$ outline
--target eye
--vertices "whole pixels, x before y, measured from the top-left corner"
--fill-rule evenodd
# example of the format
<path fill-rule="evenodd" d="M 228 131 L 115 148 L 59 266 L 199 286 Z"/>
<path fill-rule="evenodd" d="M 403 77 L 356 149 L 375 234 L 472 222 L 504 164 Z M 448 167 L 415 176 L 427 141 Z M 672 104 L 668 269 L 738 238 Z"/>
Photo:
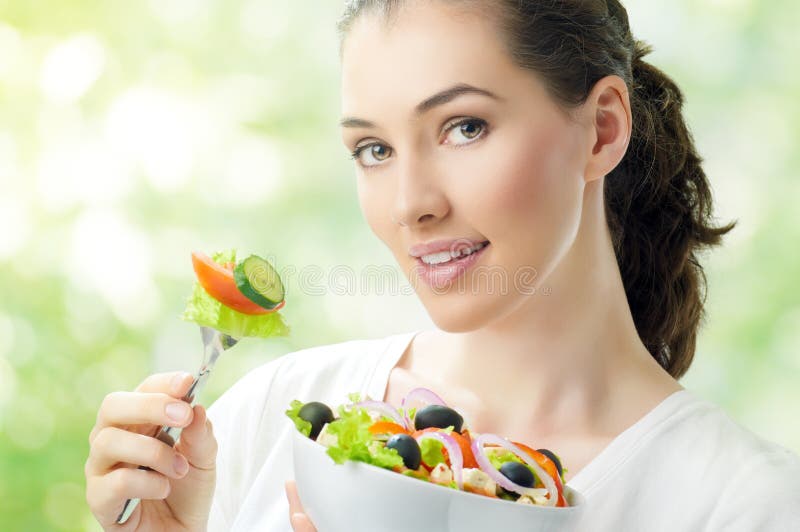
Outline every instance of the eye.
<path fill-rule="evenodd" d="M 466 145 L 485 135 L 488 126 L 485 120 L 474 118 L 462 118 L 451 121 L 444 128 L 446 135 L 446 143 L 458 145 Z M 351 153 L 351 157 L 358 162 L 361 166 L 366 168 L 380 165 L 391 156 L 393 152 L 392 148 L 377 142 L 373 142 L 358 146 Z M 457 139 L 459 135 L 463 139 Z"/>
<path fill-rule="evenodd" d="M 357 160 L 361 165 L 366 167 L 375 166 L 388 158 L 391 155 L 392 149 L 386 146 L 378 143 L 370 143 L 357 147 L 351 154 L 352 158 Z M 369 161 L 370 157 L 375 162 Z M 362 155 L 366 155 L 366 157 L 362 157 Z"/>
<path fill-rule="evenodd" d="M 470 143 L 484 134 L 487 125 L 484 120 L 472 118 L 458 120 L 450 123 L 445 128 L 447 141 L 453 144 L 462 145 Z M 459 140 L 458 136 L 465 140 Z"/>

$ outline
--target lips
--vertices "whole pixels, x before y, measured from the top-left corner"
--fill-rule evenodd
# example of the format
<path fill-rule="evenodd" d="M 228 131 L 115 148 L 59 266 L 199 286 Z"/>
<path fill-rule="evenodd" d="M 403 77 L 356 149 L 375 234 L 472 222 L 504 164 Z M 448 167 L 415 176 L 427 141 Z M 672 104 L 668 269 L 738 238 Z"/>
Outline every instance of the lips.
<path fill-rule="evenodd" d="M 434 266 L 448 263 L 460 260 L 483 249 L 489 242 L 485 242 L 469 247 L 451 251 L 447 250 L 441 252 L 428 254 L 422 256 L 418 259 L 426 264 Z"/>
<path fill-rule="evenodd" d="M 446 251 L 452 252 L 464 250 L 482 243 L 488 244 L 489 240 L 478 240 L 467 238 L 460 238 L 458 239 L 437 240 L 426 243 L 415 244 L 409 248 L 409 253 L 412 257 L 419 258 L 423 256 Z"/>
<path fill-rule="evenodd" d="M 431 287 L 437 289 L 448 289 L 461 276 L 480 260 L 483 255 L 490 247 L 492 243 L 488 243 L 477 251 L 465 256 L 439 264 L 427 264 L 420 258 L 416 259 L 417 265 L 415 268 L 417 275 L 427 284 Z"/>

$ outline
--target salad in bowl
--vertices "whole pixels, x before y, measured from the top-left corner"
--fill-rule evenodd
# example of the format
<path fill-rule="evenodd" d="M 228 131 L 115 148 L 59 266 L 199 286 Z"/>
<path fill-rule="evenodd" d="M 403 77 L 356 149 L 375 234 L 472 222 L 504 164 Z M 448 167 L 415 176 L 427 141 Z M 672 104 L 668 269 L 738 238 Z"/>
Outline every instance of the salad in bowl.
<path fill-rule="evenodd" d="M 387 403 L 351 394 L 348 402 L 334 410 L 322 402 L 293 400 L 285 414 L 294 422 L 293 443 L 295 474 L 299 495 L 306 511 L 320 532 L 331 530 L 457 530 L 461 532 L 484 530 L 489 526 L 504 530 L 568 530 L 574 527 L 582 508 L 582 497 L 565 484 L 563 464 L 557 454 L 547 449 L 540 449 L 496 435 L 471 431 L 460 414 L 432 390 L 417 388 L 408 393 L 397 408 Z"/>

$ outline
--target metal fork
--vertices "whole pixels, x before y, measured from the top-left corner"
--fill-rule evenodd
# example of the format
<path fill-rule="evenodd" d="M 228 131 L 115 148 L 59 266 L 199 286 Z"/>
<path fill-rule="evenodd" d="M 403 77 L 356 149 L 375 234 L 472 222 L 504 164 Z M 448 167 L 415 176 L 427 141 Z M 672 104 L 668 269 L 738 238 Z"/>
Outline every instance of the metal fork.
<path fill-rule="evenodd" d="M 219 356 L 226 350 L 236 345 L 239 340 L 210 327 L 200 326 L 204 349 L 203 362 L 183 400 L 193 406 L 197 396 L 204 386 Z M 182 428 L 178 427 L 162 426 L 155 437 L 170 446 L 174 446 L 179 440 Z M 123 525 L 129 518 L 139 503 L 140 499 L 127 499 L 116 522 Z M 139 466 L 139 469 L 151 470 L 145 466 Z"/>

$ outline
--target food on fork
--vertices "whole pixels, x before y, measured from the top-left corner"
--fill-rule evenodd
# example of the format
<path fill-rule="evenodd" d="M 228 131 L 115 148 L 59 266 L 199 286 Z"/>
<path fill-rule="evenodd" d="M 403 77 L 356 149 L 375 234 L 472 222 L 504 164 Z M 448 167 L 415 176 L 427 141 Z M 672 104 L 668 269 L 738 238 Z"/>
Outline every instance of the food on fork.
<path fill-rule="evenodd" d="M 285 306 L 285 290 L 279 275 L 272 265 L 263 258 L 253 255 L 237 262 L 235 249 L 209 255 L 197 251 L 192 253 L 192 262 L 197 279 L 181 318 L 199 325 L 213 328 L 234 338 L 286 336 L 291 332 L 278 311 Z"/>

